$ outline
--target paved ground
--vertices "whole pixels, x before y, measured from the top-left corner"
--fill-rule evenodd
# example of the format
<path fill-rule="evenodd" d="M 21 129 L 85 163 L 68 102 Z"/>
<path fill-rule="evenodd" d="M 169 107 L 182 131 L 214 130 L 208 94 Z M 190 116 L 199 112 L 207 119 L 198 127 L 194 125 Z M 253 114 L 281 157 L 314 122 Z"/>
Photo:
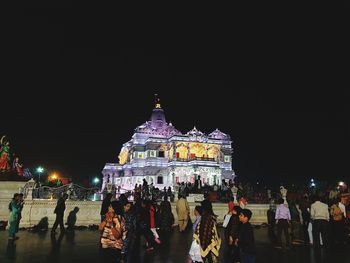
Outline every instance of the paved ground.
<path fill-rule="evenodd" d="M 99 232 L 95 230 L 76 230 L 75 233 L 67 233 L 61 236 L 57 233 L 56 238 L 51 238 L 50 232 L 44 233 L 32 233 L 22 229 L 19 233 L 20 239 L 16 241 L 16 246 L 9 246 L 7 242 L 7 231 L 0 231 L 0 262 L 24 262 L 28 263 L 49 262 L 101 262 L 99 252 L 98 244 L 99 240 Z M 279 250 L 272 247 L 267 236 L 267 228 L 263 228 L 255 229 L 255 234 L 257 246 L 257 263 L 273 262 L 280 263 L 330 263 L 335 262 L 350 263 L 349 245 L 347 248 L 326 250 L 322 248 L 318 250 L 308 246 L 300 246 L 289 249 L 283 249 Z M 185 263 L 191 242 L 191 234 L 180 234 L 175 230 L 167 240 L 163 241 L 162 245 L 152 253 L 145 253 L 142 244 L 134 252 L 134 263 L 152 262 L 181 263 Z M 226 262 L 221 255 L 220 262 Z M 219 231 L 222 236 L 222 228 Z"/>

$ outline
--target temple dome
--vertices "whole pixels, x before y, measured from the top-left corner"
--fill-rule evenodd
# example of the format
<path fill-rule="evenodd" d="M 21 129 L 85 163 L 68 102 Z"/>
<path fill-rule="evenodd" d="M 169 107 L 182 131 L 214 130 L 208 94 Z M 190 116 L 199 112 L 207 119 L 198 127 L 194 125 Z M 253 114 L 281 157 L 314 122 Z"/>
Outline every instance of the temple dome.
<path fill-rule="evenodd" d="M 164 111 L 161 107 L 160 101 L 159 98 L 156 98 L 155 106 L 152 112 L 150 120 L 144 123 L 136 128 L 135 131 L 137 133 L 149 134 L 149 135 L 157 137 L 168 138 L 174 135 L 182 135 L 171 123 L 167 124 Z"/>
<path fill-rule="evenodd" d="M 193 136 L 202 136 L 205 134 L 199 130 L 194 126 L 194 128 L 188 132 L 187 133 L 186 135 Z"/>
<path fill-rule="evenodd" d="M 211 138 L 225 140 L 230 140 L 230 136 L 229 135 L 222 132 L 218 129 L 215 130 L 211 133 L 210 133 L 208 137 Z"/>
<path fill-rule="evenodd" d="M 167 124 L 166 122 L 159 124 L 161 123 L 155 123 L 151 121 L 148 121 L 143 124 L 137 127 L 135 130 L 136 133 L 141 133 L 148 134 L 153 136 L 160 137 L 168 138 L 174 135 L 181 135 L 181 131 L 180 133 L 173 125 Z"/>

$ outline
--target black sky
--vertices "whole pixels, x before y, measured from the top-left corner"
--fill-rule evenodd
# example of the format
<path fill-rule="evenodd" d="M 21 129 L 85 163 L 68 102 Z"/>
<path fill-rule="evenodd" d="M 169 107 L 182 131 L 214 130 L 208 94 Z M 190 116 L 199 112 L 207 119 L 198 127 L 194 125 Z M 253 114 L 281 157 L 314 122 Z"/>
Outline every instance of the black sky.
<path fill-rule="evenodd" d="M 248 24 L 240 23 L 227 32 L 201 26 L 198 22 L 170 27 L 158 23 L 158 28 L 148 27 L 142 23 L 120 21 L 98 12 L 86 12 L 78 8 L 51 9 L 27 7 L 18 12 L 9 24 L 6 41 L 6 46 L 3 50 L 3 80 L 1 100 L 3 110 L 0 134 L 7 134 L 11 140 L 12 150 L 18 154 L 26 167 L 34 167 L 40 164 L 51 170 L 56 170 L 77 180 L 98 175 L 106 162 L 116 162 L 122 144 L 131 138 L 134 128 L 149 119 L 153 105 L 153 93 L 159 93 L 168 121 L 172 121 L 176 128 L 185 133 L 194 126 L 207 133 L 217 128 L 231 135 L 234 149 L 233 166 L 238 175 L 251 180 L 268 181 L 300 181 L 312 177 L 322 179 L 333 178 L 346 180 L 347 175 L 346 165 L 349 155 L 349 91 L 338 80 L 342 73 L 334 73 L 329 59 L 334 51 L 323 34 L 333 35 L 324 28 L 317 28 L 311 23 L 307 25 L 276 25 L 272 28 L 259 24 Z"/>

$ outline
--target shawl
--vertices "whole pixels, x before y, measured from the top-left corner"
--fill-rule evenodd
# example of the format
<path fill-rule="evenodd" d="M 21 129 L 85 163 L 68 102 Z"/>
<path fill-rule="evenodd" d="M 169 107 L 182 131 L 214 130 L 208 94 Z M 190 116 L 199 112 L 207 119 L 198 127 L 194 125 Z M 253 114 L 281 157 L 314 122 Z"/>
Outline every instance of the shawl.
<path fill-rule="evenodd" d="M 214 216 L 209 215 L 207 216 L 202 216 L 201 220 L 198 224 L 194 233 L 193 237 L 197 242 L 200 246 L 201 255 L 202 257 L 206 257 L 210 251 L 211 252 L 217 257 L 219 256 L 219 251 L 221 243 L 221 241 L 218 235 L 216 227 L 216 220 Z"/>

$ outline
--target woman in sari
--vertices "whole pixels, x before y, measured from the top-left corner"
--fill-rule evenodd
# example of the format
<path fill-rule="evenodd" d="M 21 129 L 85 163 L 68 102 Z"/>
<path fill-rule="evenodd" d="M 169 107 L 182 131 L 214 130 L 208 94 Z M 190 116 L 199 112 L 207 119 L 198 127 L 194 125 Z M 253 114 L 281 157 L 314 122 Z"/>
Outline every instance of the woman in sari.
<path fill-rule="evenodd" d="M 200 252 L 204 263 L 214 263 L 218 262 L 220 245 L 221 245 L 221 241 L 218 235 L 216 225 L 216 217 L 213 212 L 211 203 L 208 199 L 201 202 L 202 212 L 201 219 L 197 226 L 193 237 L 197 242 L 200 246 Z"/>
<path fill-rule="evenodd" d="M 13 198 L 9 205 L 10 214 L 9 219 L 9 230 L 8 228 L 9 234 L 9 240 L 12 241 L 19 238 L 16 238 L 17 228 L 18 217 L 19 207 L 18 200 L 19 202 L 19 195 L 16 193 Z"/>

